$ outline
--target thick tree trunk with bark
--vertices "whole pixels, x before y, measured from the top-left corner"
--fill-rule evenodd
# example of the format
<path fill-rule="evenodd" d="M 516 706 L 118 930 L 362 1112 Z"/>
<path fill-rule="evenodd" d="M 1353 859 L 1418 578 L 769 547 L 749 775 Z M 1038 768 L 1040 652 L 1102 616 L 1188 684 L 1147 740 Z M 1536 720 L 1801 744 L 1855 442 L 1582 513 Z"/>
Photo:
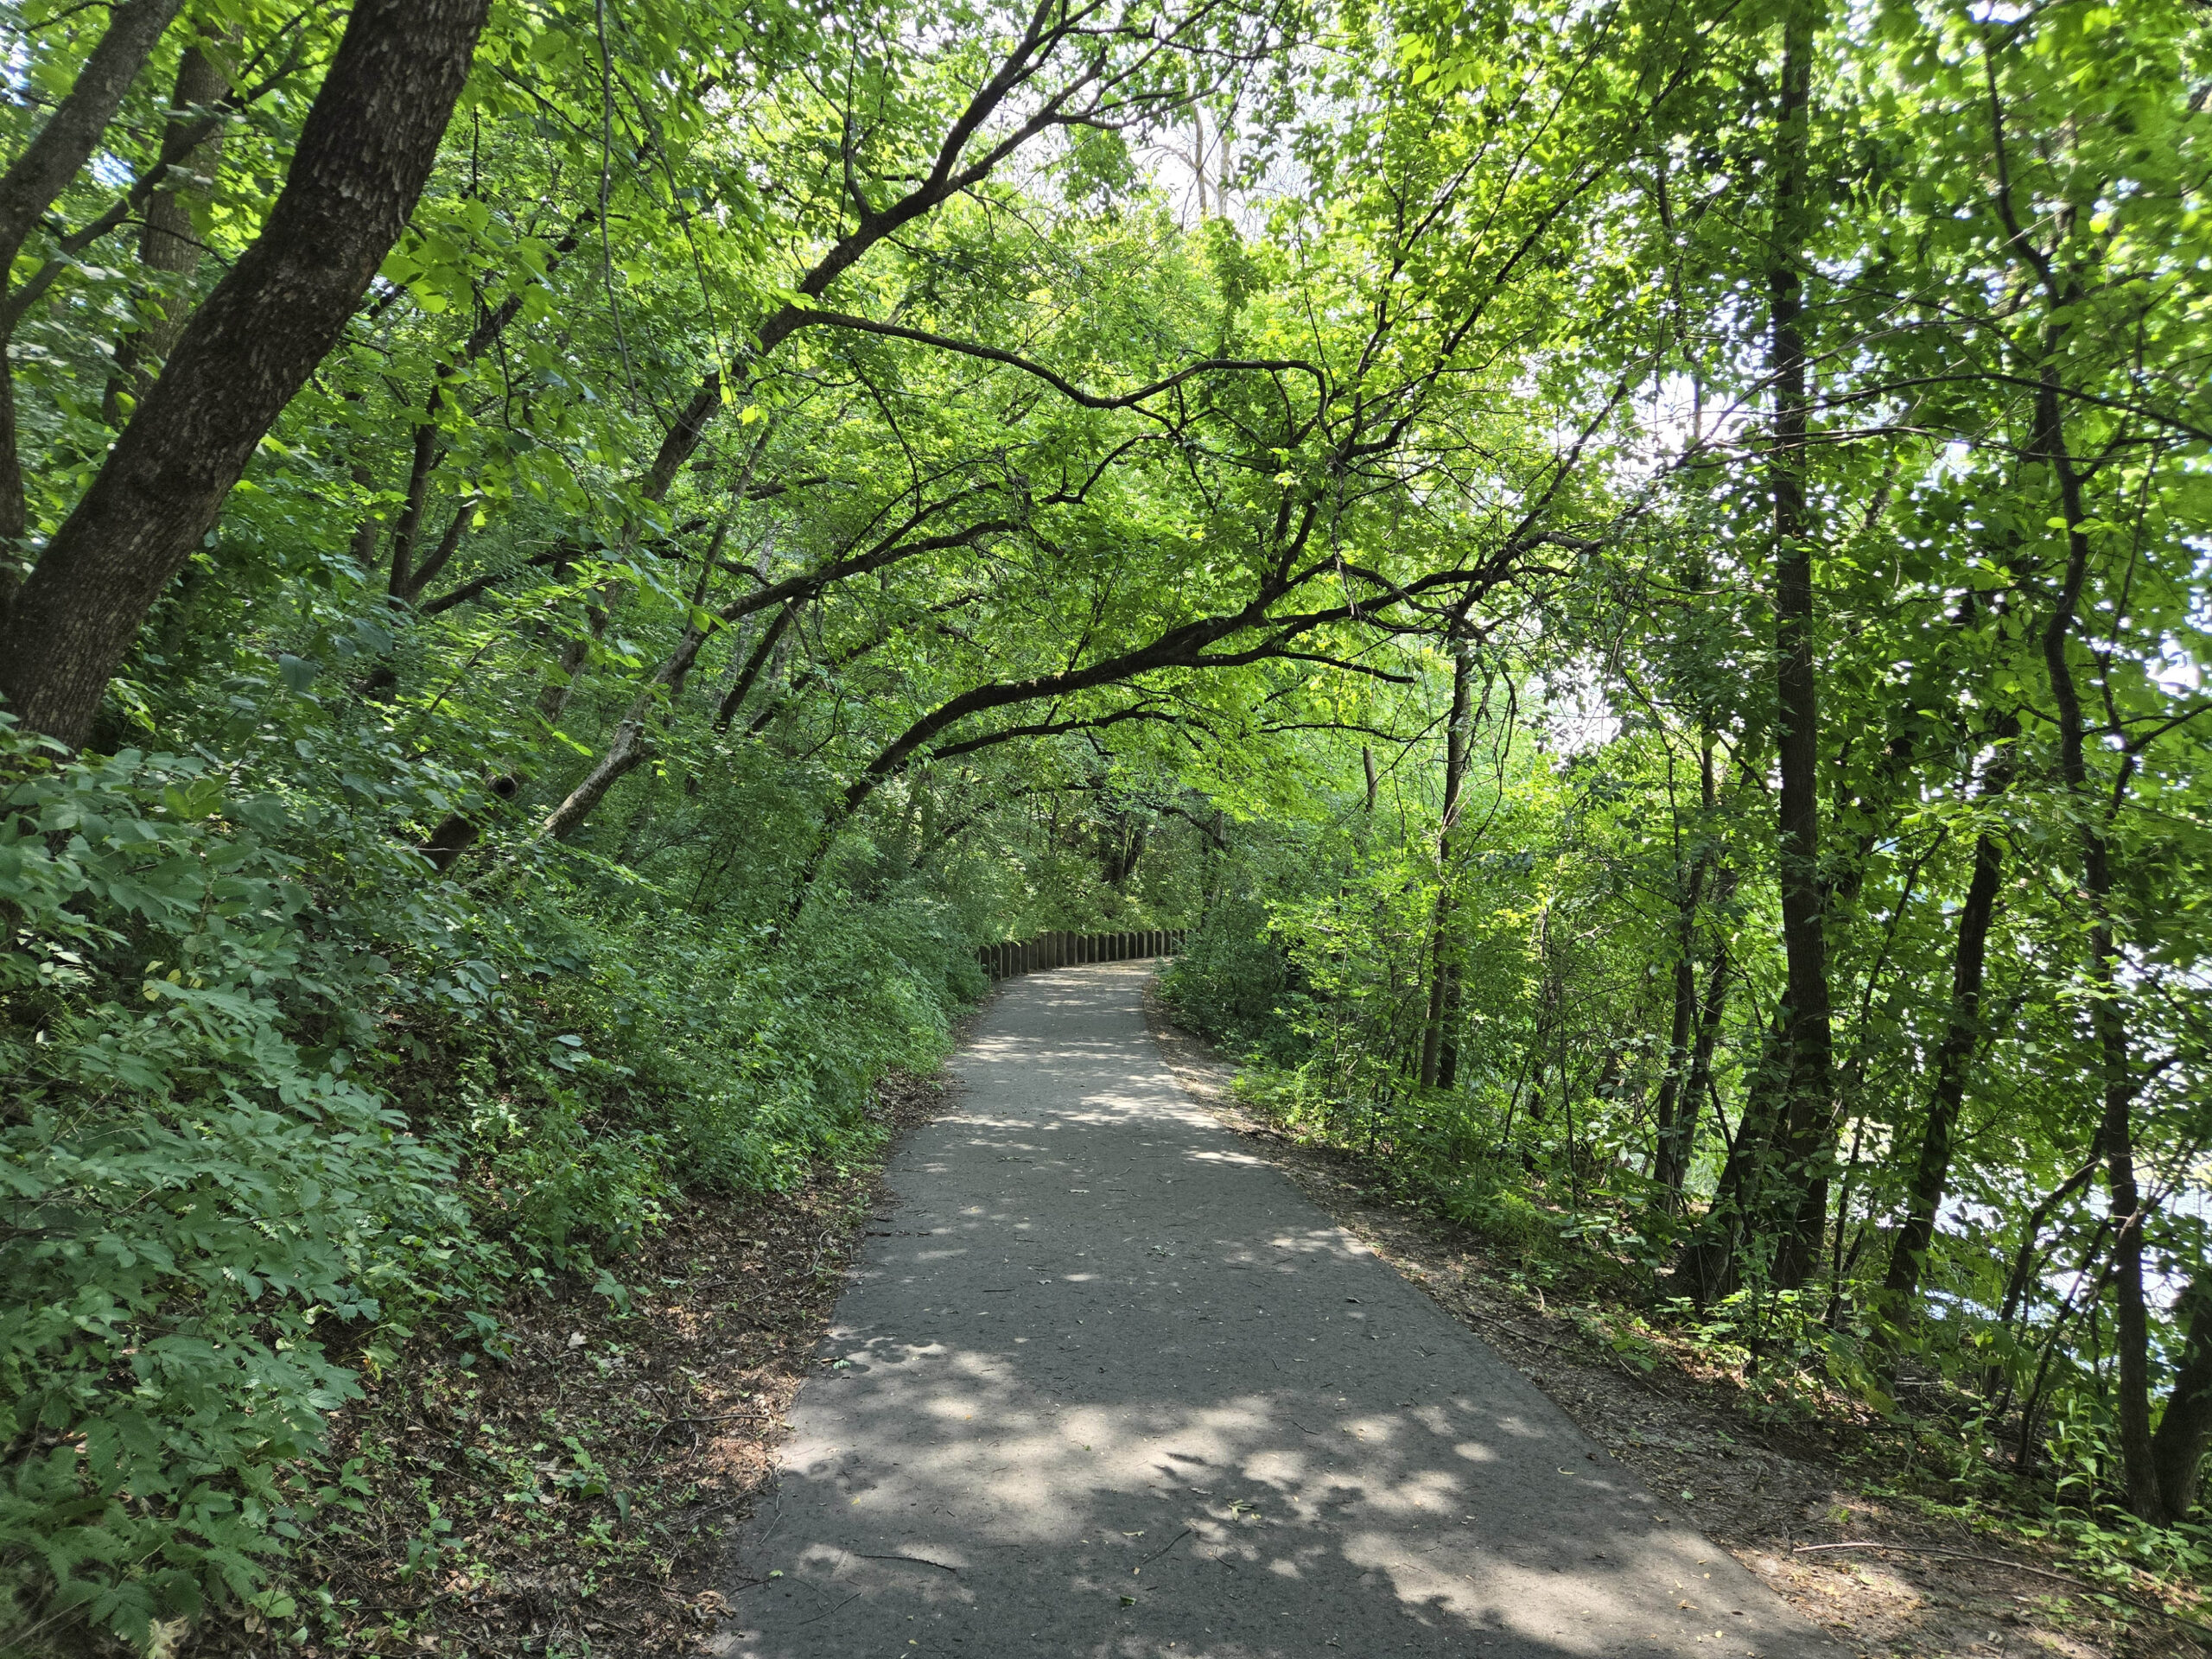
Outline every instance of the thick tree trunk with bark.
<path fill-rule="evenodd" d="M 211 525 L 263 435 L 334 343 L 418 200 L 467 73 L 489 0 L 360 0 L 302 130 L 285 186 L 261 235 L 192 317 L 165 369 L 18 594 L 0 638 L 0 689 L 24 724 L 75 746 L 84 741 L 107 684 L 149 609 Z"/>

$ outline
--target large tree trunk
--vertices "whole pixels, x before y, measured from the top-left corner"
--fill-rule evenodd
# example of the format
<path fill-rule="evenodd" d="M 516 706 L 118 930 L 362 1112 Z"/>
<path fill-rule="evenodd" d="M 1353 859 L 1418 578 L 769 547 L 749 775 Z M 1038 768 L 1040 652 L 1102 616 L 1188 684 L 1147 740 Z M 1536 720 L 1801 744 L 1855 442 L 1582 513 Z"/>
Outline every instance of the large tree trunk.
<path fill-rule="evenodd" d="M 67 98 L 0 180 L 0 289 L 33 230 L 85 164 L 180 5 L 180 0 L 126 0 L 111 10 L 108 28 L 83 63 Z M 16 545 L 29 529 L 11 380 L 4 346 L 0 346 L 0 612 L 7 608 L 15 589 Z"/>
<path fill-rule="evenodd" d="M 1779 895 L 1787 970 L 1784 1013 L 1788 1065 L 1777 1142 L 1776 1280 L 1787 1287 L 1802 1283 L 1817 1258 L 1827 1213 L 1827 1167 L 1833 1158 L 1832 1025 L 1819 840 L 1819 724 L 1813 548 L 1806 494 L 1808 372 L 1802 328 L 1802 269 L 1811 223 L 1808 160 L 1814 12 L 1812 0 L 1796 0 L 1786 13 L 1775 172 L 1775 220 L 1768 272 L 1773 408 L 1770 473 L 1773 499 L 1779 773 Z"/>
<path fill-rule="evenodd" d="M 1903 1223 L 1893 1245 L 1883 1288 L 1893 1318 L 1904 1317 L 1918 1290 L 1938 1211 L 1946 1191 L 1956 1128 L 1964 1100 L 1967 1073 L 1981 1035 L 1980 1006 L 1988 937 L 1995 913 L 2004 860 L 2004 848 L 1993 831 L 1986 829 L 1977 836 L 1968 889 L 1959 912 L 1951 995 L 1945 1033 L 1937 1050 L 1928 1116 Z M 1997 723 L 1998 749 L 1985 773 L 1980 793 L 1985 801 L 2004 793 L 2012 779 L 2018 721 L 2009 716 Z"/>
<path fill-rule="evenodd" d="M 24 724 L 74 746 L 84 741 L 107 684 L 151 605 L 212 524 L 259 441 L 335 341 L 418 200 L 462 84 L 490 0 L 359 0 L 302 133 L 284 188 L 261 235 L 194 315 L 164 370 L 19 593 L 0 637 L 0 688 Z"/>
<path fill-rule="evenodd" d="M 1449 936 L 1453 906 L 1452 895 L 1453 833 L 1459 814 L 1468 748 L 1471 668 L 1469 652 L 1463 643 L 1455 646 L 1453 690 L 1447 729 L 1444 796 L 1438 844 L 1440 885 L 1432 929 L 1429 993 L 1421 1045 L 1419 1073 L 1423 1087 L 1439 1084 L 1443 1052 L 1448 1042 L 1447 1027 L 1456 1011 L 1456 980 Z"/>

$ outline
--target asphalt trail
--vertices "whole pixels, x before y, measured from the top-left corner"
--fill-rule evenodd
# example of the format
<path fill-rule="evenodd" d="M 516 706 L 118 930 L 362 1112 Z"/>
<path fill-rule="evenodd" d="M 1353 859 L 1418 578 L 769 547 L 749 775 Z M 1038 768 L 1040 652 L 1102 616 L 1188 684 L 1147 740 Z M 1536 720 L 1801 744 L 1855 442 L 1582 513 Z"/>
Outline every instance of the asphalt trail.
<path fill-rule="evenodd" d="M 1633 1654 L 1835 1659 L 1841 1650 L 1650 1495 L 1511 1366 L 1363 1249 L 1180 1091 L 1154 1048 L 1139 1000 L 1147 966 L 1125 963 L 1067 969 L 1010 981 L 954 1065 L 966 1089 L 955 1110 L 911 1137 L 890 1166 L 896 1212 L 879 1221 L 823 1351 L 834 1361 L 801 1391 L 777 1490 L 740 1535 L 728 1593 L 734 1611 L 713 1650 L 741 1659 L 893 1659 L 893 1656 L 1084 1656 L 1085 1659 L 1300 1659 L 1484 1654 L 1497 1659 Z"/>

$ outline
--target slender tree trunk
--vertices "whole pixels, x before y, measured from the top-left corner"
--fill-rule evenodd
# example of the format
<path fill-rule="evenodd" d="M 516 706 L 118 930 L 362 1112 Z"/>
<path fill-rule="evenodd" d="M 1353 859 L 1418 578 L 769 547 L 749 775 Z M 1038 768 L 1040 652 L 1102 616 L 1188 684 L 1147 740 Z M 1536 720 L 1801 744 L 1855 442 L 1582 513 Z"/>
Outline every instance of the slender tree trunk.
<path fill-rule="evenodd" d="M 1904 1318 L 1918 1291 L 1938 1212 L 1948 1183 L 1956 1128 L 1965 1096 L 1967 1077 L 1981 1035 L 1980 1009 L 1987 940 L 1995 914 L 2004 863 L 2004 847 L 1994 832 L 1986 829 L 1977 836 L 1969 887 L 1961 907 L 1954 958 L 1953 984 L 1945 1033 L 1937 1050 L 1927 1120 L 1904 1220 L 1893 1245 L 1883 1288 L 1892 1318 Z M 1997 751 L 1984 775 L 1980 794 L 1986 802 L 2009 788 L 2018 721 L 2008 715 L 1996 725 Z"/>
<path fill-rule="evenodd" d="M 1695 932 L 1709 854 L 1704 843 L 1716 805 L 1716 787 L 1713 766 L 1713 740 L 1708 733 L 1701 743 L 1700 844 L 1679 890 L 1677 934 L 1673 976 L 1673 1007 L 1667 1061 L 1656 1100 L 1654 1178 L 1664 1194 L 1662 1200 L 1669 1209 L 1678 1205 L 1688 1165 L 1687 1143 L 1700 1113 L 1694 1085 L 1686 1089 L 1699 1007 L 1695 971 Z"/>
<path fill-rule="evenodd" d="M 180 0 L 126 0 L 110 10 L 108 29 L 84 60 L 69 92 L 44 126 L 0 178 L 0 272 L 9 269 L 43 215 L 84 166 L 180 6 Z"/>
<path fill-rule="evenodd" d="M 297 143 L 287 182 L 261 235 L 193 315 L 166 367 L 24 584 L 0 633 L 0 686 L 25 726 L 80 746 L 111 677 L 157 596 L 209 528 L 262 437 L 337 339 L 419 198 L 466 74 L 489 0 L 359 0 Z"/>
<path fill-rule="evenodd" d="M 1438 844 L 1440 884 L 1430 939 L 1430 986 L 1418 1071 L 1424 1087 L 1439 1084 L 1448 1016 L 1454 1002 L 1454 975 L 1449 934 L 1452 910 L 1452 840 L 1459 810 L 1467 755 L 1471 676 L 1471 657 L 1464 643 L 1455 644 L 1453 688 L 1447 731 L 1444 796 Z"/>
<path fill-rule="evenodd" d="M 118 337 L 103 406 L 104 417 L 113 426 L 124 423 L 124 398 L 141 399 L 180 336 L 190 308 L 190 280 L 200 264 L 202 251 L 194 224 L 193 202 L 205 196 L 205 188 L 188 178 L 156 190 L 145 205 L 138 254 L 142 268 L 158 276 L 139 302 L 155 314 Z M 164 155 L 187 139 L 192 128 L 230 88 L 221 67 L 197 46 L 188 46 L 181 54 L 163 145 Z M 195 172 L 212 172 L 219 163 L 223 139 L 219 130 L 188 154 L 183 166 Z"/>
<path fill-rule="evenodd" d="M 1789 1057 L 1783 1010 L 1776 1009 L 1745 1090 L 1745 1108 L 1711 1204 L 1669 1275 L 1701 1304 L 1719 1300 L 1732 1293 L 1742 1281 L 1742 1249 L 1770 1212 L 1771 1168 L 1778 1158 Z"/>
<path fill-rule="evenodd" d="M 1775 161 L 1774 232 L 1768 272 L 1773 408 L 1770 467 L 1775 537 L 1779 786 L 1779 891 L 1787 973 L 1784 1012 L 1789 1068 L 1777 1145 L 1780 1183 L 1776 1278 L 1785 1287 L 1802 1283 L 1817 1259 L 1827 1213 L 1827 1166 L 1832 1162 L 1833 1038 L 1820 855 L 1819 773 L 1820 732 L 1813 538 L 1806 496 L 1808 373 L 1802 327 L 1802 268 L 1813 220 L 1808 196 L 1809 94 L 1815 19 L 1813 0 L 1794 0 L 1785 16 L 1781 93 Z"/>
<path fill-rule="evenodd" d="M 1691 949 L 1695 895 L 1688 885 L 1681 895 L 1672 989 L 1672 1012 L 1665 1065 L 1654 1102 L 1655 1141 L 1653 1177 L 1666 1196 L 1662 1201 L 1669 1208 L 1679 1199 L 1683 1177 L 1683 1163 L 1678 1151 L 1681 1138 L 1676 1119 L 1679 1106 L 1685 1118 L 1694 1120 L 1697 1109 L 1694 1096 L 1685 1096 L 1684 1088 L 1694 1034 L 1698 1001 L 1695 968 Z"/>
<path fill-rule="evenodd" d="M 2101 1105 L 2099 1140 L 2105 1157 L 2109 1211 L 2116 1229 L 2111 1262 L 2118 1367 L 2115 1410 L 2128 1508 L 2139 1517 L 2156 1521 L 2164 1512 L 2151 1428 L 2147 1306 L 2143 1281 L 2144 1204 L 2134 1166 L 2132 1111 L 2135 1090 L 2119 969 L 2119 948 L 2112 918 L 2113 884 L 2103 805 L 2091 796 L 2085 751 L 2085 721 L 2069 644 L 2091 555 L 2081 475 L 2070 455 L 2063 423 L 2059 382 L 2047 354 L 2037 386 L 2036 455 L 2052 469 L 2066 531 L 2069 558 L 2058 600 L 2042 642 L 2055 704 L 2062 778 L 2080 816 L 2081 861 L 2090 921 L 2087 968 L 2092 990 L 2088 1014 L 2099 1058 Z M 2125 788 L 2124 778 L 2111 796 L 2116 804 Z"/>
<path fill-rule="evenodd" d="M 645 736 L 645 726 L 652 709 L 663 693 L 673 702 L 709 633 L 694 624 L 688 625 L 677 648 L 633 696 L 608 744 L 583 778 L 543 821 L 543 831 L 556 839 L 565 838 L 578 830 L 616 782 L 644 760 L 650 759 L 653 751 Z"/>
<path fill-rule="evenodd" d="M 1702 1114 L 1700 1103 L 1713 1090 L 1713 1060 L 1732 979 L 1731 959 L 1725 945 L 1716 949 L 1705 989 L 1679 1122 L 1681 1175 L 1675 1189 L 1678 1194 L 1694 1159 Z"/>
<path fill-rule="evenodd" d="M 4 292 L 15 261 L 43 216 L 86 163 L 179 7 L 181 0 L 128 0 L 111 9 L 106 32 L 89 53 L 62 104 L 0 178 L 0 292 Z M 0 341 L 0 615 L 12 606 L 18 582 L 17 551 L 29 527 L 11 372 L 4 341 Z M 0 654 L 4 654 L 5 636 L 0 633 Z M 13 689 L 0 677 L 0 691 Z"/>

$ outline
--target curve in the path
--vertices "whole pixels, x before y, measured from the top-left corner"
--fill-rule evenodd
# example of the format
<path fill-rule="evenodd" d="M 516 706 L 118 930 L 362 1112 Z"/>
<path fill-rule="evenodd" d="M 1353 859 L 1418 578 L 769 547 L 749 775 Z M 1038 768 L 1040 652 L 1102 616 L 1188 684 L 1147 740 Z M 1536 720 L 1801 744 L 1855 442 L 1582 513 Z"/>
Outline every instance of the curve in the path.
<path fill-rule="evenodd" d="M 1662 1507 L 1523 1376 L 1362 1247 L 1180 1092 L 1160 1059 L 1141 1016 L 1145 967 L 1116 963 L 1011 981 L 954 1065 L 965 1090 L 955 1110 L 910 1137 L 889 1167 L 896 1213 L 879 1221 L 793 1419 L 778 1487 L 741 1534 L 719 1653 L 747 1659 L 1050 1656 L 1114 1659 L 1330 1659 L 1334 1656 L 1763 1656 L 1766 1659 L 1834 1659 L 1837 1649 L 1721 1551 Z"/>

